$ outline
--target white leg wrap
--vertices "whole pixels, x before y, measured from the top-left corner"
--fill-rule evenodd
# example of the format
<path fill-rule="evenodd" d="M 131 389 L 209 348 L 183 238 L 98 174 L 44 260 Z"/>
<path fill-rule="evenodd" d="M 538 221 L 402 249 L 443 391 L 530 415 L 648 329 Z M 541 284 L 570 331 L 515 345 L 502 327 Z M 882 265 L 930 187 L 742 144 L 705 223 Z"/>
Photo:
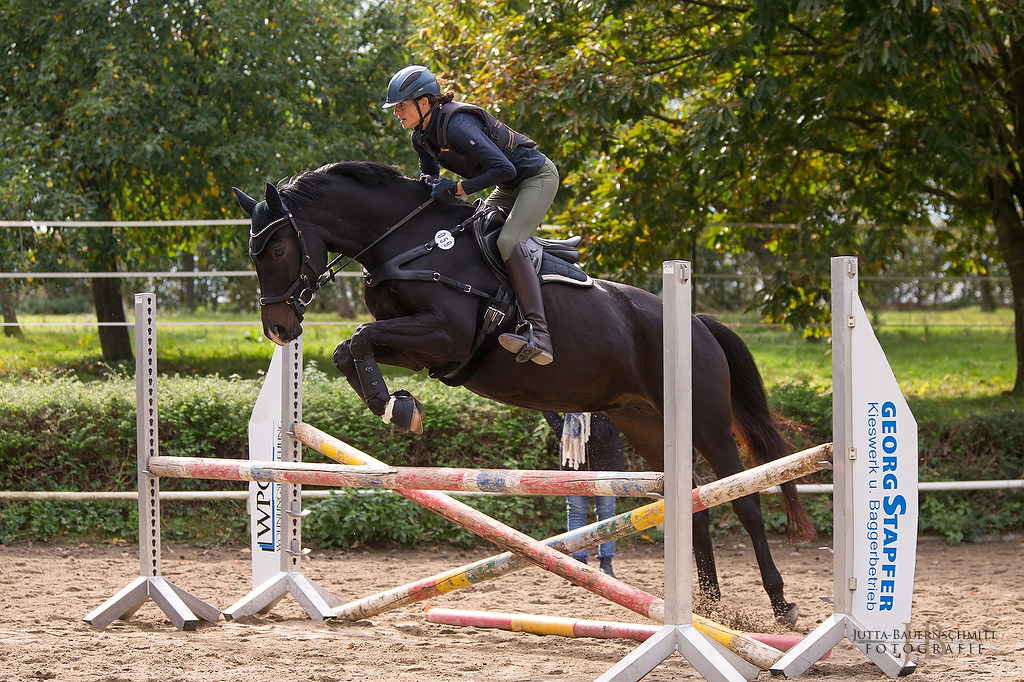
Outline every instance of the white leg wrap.
<path fill-rule="evenodd" d="M 393 409 L 396 402 L 396 398 L 392 395 L 385 409 L 384 413 L 382 417 L 382 421 L 387 424 L 391 424 L 393 413 Z"/>

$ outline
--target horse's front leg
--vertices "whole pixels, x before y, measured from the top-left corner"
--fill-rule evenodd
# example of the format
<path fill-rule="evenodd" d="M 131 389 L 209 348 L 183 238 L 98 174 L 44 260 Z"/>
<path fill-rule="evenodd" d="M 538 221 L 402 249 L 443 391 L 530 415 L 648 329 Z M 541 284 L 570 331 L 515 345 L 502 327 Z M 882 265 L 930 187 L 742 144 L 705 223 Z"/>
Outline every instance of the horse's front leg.
<path fill-rule="evenodd" d="M 403 430 L 422 434 L 422 420 L 426 409 L 408 391 L 400 390 L 391 395 L 379 367 L 375 354 L 368 354 L 357 360 L 353 355 L 351 349 L 351 340 L 346 340 L 337 347 L 334 353 L 334 363 L 356 393 L 364 402 L 372 413 L 382 418 L 385 423 L 391 423 Z M 416 370 L 423 368 L 410 366 L 406 363 L 387 361 L 387 357 L 382 359 L 386 365 L 403 366 Z"/>
<path fill-rule="evenodd" d="M 422 369 L 423 365 L 411 361 L 409 354 L 443 355 L 446 349 L 452 349 L 451 335 L 439 331 L 439 321 L 427 311 L 410 316 L 360 325 L 351 338 L 339 344 L 334 353 L 334 363 L 372 413 L 403 430 L 422 434 L 425 408 L 412 394 L 404 390 L 390 392 L 379 367 L 378 361 L 415 370 Z"/>

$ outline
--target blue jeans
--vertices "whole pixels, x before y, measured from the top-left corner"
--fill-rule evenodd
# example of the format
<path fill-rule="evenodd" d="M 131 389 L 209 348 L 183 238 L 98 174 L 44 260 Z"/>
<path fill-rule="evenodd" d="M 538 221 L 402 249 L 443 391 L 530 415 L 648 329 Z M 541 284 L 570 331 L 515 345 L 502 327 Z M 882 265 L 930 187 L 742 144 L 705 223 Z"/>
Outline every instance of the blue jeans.
<path fill-rule="evenodd" d="M 597 520 L 601 521 L 615 516 L 616 498 L 611 496 L 592 497 L 584 496 L 567 496 L 567 530 L 572 531 L 587 524 L 587 518 L 591 499 L 594 503 Z M 615 540 L 611 540 L 599 545 L 597 558 L 613 558 L 615 553 Z M 586 561 L 588 557 L 588 550 L 585 549 L 572 553 L 572 557 L 580 561 Z"/>

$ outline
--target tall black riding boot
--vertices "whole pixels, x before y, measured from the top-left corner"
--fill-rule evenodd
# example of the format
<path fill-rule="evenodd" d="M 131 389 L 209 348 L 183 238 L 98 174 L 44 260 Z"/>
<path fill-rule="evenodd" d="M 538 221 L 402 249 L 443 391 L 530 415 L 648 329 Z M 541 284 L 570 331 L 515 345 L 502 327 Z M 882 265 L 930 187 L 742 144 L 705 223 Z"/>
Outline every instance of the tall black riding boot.
<path fill-rule="evenodd" d="M 547 365 L 553 361 L 553 355 L 545 317 L 544 306 L 538 277 L 526 246 L 521 243 L 517 243 L 509 259 L 505 261 L 505 267 L 527 324 L 511 333 L 502 334 L 498 340 L 506 350 L 516 354 L 516 361 L 522 363 L 532 361 L 541 365 Z"/>

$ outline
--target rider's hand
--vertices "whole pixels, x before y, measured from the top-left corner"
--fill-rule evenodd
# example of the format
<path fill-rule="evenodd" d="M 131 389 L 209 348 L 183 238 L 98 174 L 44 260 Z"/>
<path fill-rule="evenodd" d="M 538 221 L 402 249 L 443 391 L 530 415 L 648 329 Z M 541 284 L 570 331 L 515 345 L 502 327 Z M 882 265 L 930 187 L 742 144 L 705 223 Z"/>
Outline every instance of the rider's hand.
<path fill-rule="evenodd" d="M 458 189 L 458 184 L 450 179 L 444 178 L 440 178 L 434 183 L 431 195 L 434 199 L 442 199 L 456 196 Z"/>

